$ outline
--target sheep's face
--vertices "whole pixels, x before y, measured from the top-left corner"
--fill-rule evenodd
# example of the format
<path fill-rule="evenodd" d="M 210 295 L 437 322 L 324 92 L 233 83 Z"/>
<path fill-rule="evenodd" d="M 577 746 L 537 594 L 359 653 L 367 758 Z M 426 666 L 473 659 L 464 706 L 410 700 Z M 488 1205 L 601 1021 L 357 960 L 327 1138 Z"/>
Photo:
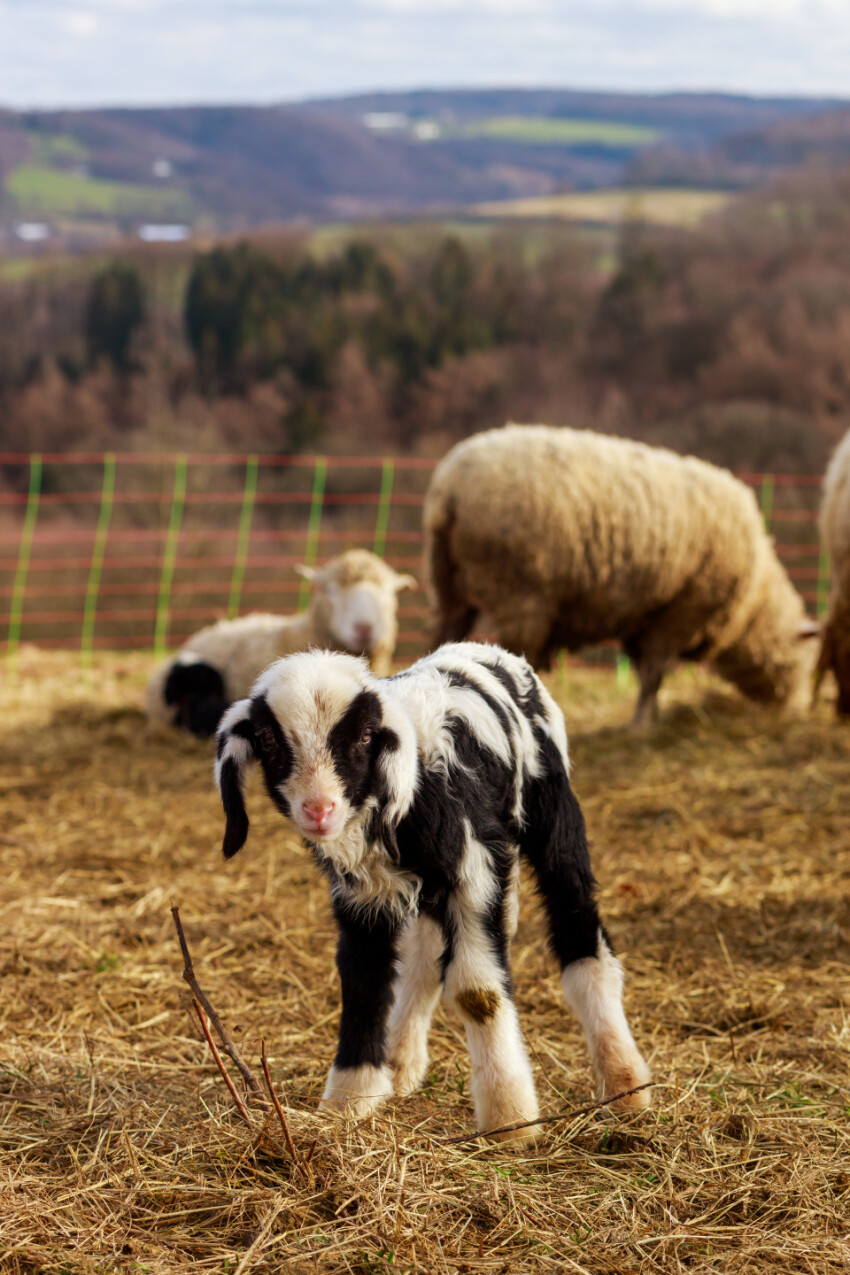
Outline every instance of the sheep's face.
<path fill-rule="evenodd" d="M 311 607 L 319 627 L 336 647 L 353 653 L 371 656 L 379 649 L 394 646 L 397 627 L 397 596 L 400 591 L 415 586 L 415 580 L 410 575 L 400 575 L 373 554 L 363 550 L 352 550 L 333 560 L 321 569 L 299 568 L 300 573 L 313 581 L 313 597 Z"/>
<path fill-rule="evenodd" d="M 247 834 L 247 821 L 241 796 L 242 769 L 247 762 L 260 761 L 268 790 L 275 804 L 318 851 L 346 872 L 365 844 L 366 829 L 381 822 L 371 814 L 398 805 L 399 792 L 411 784 L 411 769 L 415 772 L 415 745 L 407 737 L 413 729 L 384 696 L 362 660 L 329 652 L 306 652 L 273 663 L 255 683 L 251 699 L 235 703 L 220 722 L 216 778 L 229 821 L 223 850 L 228 858 L 241 847 Z"/>

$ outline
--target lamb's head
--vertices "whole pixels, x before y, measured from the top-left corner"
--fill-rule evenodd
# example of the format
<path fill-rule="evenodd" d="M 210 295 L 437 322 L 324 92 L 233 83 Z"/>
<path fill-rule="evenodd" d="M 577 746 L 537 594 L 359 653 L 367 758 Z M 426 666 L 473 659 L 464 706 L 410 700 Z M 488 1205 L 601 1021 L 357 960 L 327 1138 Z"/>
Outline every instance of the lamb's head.
<path fill-rule="evenodd" d="M 393 831 L 413 799 L 417 762 L 415 734 L 408 718 L 361 658 L 341 653 L 312 651 L 290 655 L 271 664 L 254 684 L 251 697 L 232 705 L 220 722 L 217 740 L 216 779 L 227 819 L 223 850 L 228 859 L 242 847 L 249 831 L 243 793 L 245 768 L 256 762 L 261 763 L 268 792 L 275 805 L 318 852 L 341 872 L 355 871 L 364 855 L 380 843 L 391 858 L 398 855 Z"/>
<path fill-rule="evenodd" d="M 397 573 L 375 554 L 361 548 L 345 552 L 320 568 L 298 567 L 299 574 L 312 581 L 313 589 L 310 606 L 314 628 L 321 642 L 357 654 L 369 655 L 378 674 L 388 673 L 397 633 L 397 599 L 400 592 L 417 584 L 411 575 Z"/>

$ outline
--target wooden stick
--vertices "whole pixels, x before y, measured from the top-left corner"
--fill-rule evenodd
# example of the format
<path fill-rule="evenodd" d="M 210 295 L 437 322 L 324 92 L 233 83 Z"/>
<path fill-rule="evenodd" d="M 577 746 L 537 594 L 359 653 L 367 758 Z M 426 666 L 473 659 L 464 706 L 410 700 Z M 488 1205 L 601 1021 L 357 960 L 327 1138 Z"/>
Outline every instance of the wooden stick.
<path fill-rule="evenodd" d="M 587 1106 L 576 1108 L 551 1116 L 541 1116 L 534 1120 L 511 1124 L 488 1130 L 480 1130 L 473 1133 L 436 1140 L 441 1145 L 458 1144 L 484 1137 L 490 1137 L 499 1134 L 517 1131 L 543 1124 L 549 1124 L 566 1120 L 598 1110 L 658 1083 L 654 1081 L 650 1081 Z"/>
<path fill-rule="evenodd" d="M 265 1042 L 263 1037 L 261 1041 L 261 1063 L 269 1094 L 281 1125 L 287 1149 L 294 1164 L 306 1179 L 308 1174 L 296 1150 L 283 1109 L 276 1095 L 271 1078 L 265 1052 Z"/>
<path fill-rule="evenodd" d="M 222 1046 L 236 1066 L 253 1101 L 264 1110 L 268 1110 L 259 1082 L 229 1035 L 208 998 L 201 988 L 196 979 L 190 953 L 177 906 L 172 903 L 171 912 L 175 924 L 184 962 L 183 977 L 191 989 L 196 1002 L 200 1003 L 218 1033 Z"/>
<path fill-rule="evenodd" d="M 206 1039 L 209 1045 L 216 1063 L 243 1120 L 249 1128 L 253 1129 L 253 1122 L 247 1109 L 239 1096 L 220 1055 L 211 1034 L 203 1010 L 196 999 L 193 1004 Z"/>

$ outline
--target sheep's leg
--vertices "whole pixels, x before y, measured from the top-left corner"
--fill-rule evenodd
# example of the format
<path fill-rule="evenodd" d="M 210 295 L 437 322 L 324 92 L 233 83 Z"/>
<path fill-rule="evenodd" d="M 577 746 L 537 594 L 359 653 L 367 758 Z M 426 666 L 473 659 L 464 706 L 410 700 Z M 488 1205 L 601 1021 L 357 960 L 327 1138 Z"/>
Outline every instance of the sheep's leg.
<path fill-rule="evenodd" d="M 539 1110 L 533 1077 L 521 1034 L 515 1005 L 511 996 L 504 907 L 478 910 L 469 907 L 460 895 L 454 895 L 447 912 L 447 930 L 451 938 L 451 956 L 445 975 L 445 994 L 454 1003 L 464 1024 L 471 1061 L 471 1087 L 477 1127 L 485 1131 L 518 1122 L 536 1121 Z M 535 1126 L 512 1134 L 496 1135 L 500 1140 L 512 1137 L 526 1140 L 537 1133 Z"/>
<path fill-rule="evenodd" d="M 394 1074 L 396 1091 L 403 1095 L 413 1093 L 421 1084 L 426 1076 L 428 1064 L 428 1034 L 433 1014 L 441 993 L 441 961 L 446 942 L 441 927 L 430 916 L 422 915 L 410 921 L 399 937 L 399 975 L 387 1032 L 387 1052 Z"/>
<path fill-rule="evenodd" d="M 633 729 L 639 732 L 646 731 L 658 718 L 658 694 L 665 674 L 670 666 L 671 658 L 667 652 L 659 650 L 657 645 L 646 642 L 635 641 L 624 643 L 625 652 L 634 664 L 639 683 L 639 695 L 632 722 Z"/>
<path fill-rule="evenodd" d="M 521 847 L 534 869 L 548 921 L 550 943 L 561 967 L 561 982 L 565 1000 L 578 1019 L 586 1039 L 595 1076 L 597 1096 L 602 1099 L 647 1083 L 651 1075 L 635 1044 L 622 1008 L 622 969 L 611 949 L 596 908 L 583 814 L 565 776 L 558 786 L 540 784 L 530 791 L 526 811 L 527 823 Z M 635 1110 L 649 1105 L 648 1089 L 614 1104 L 618 1110 Z"/>
<path fill-rule="evenodd" d="M 321 1103 L 323 1109 L 344 1109 L 357 1118 L 371 1114 L 392 1092 L 392 1074 L 387 1061 L 387 1021 L 392 998 L 395 975 L 396 926 L 381 915 L 364 921 L 353 917 L 340 906 L 334 905 L 340 932 L 337 957 L 342 993 L 342 1006 L 337 1053 L 328 1077 Z"/>

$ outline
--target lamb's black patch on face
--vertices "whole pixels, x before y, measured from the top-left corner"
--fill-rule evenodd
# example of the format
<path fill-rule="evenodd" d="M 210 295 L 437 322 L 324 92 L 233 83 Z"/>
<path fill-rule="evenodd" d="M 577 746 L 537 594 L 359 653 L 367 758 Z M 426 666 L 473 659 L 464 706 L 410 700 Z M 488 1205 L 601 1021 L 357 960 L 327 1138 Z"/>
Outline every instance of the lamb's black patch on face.
<path fill-rule="evenodd" d="M 272 801 L 284 815 L 289 816 L 290 812 L 289 803 L 279 790 L 292 772 L 294 761 L 293 752 L 277 718 L 270 708 L 264 696 L 256 696 L 251 703 L 251 725 L 255 741 L 255 752 L 261 763 L 267 790 Z"/>
<path fill-rule="evenodd" d="M 381 701 L 376 693 L 363 690 L 355 697 L 342 717 L 331 730 L 328 739 L 328 747 L 346 798 L 353 808 L 359 808 L 375 790 L 378 781 L 376 775 L 376 762 L 381 750 L 397 748 L 400 743 L 395 733 L 382 727 L 382 714 Z"/>
<path fill-rule="evenodd" d="M 190 664 L 175 663 L 170 670 L 163 689 L 163 697 L 166 704 L 176 708 L 174 720 L 176 725 L 200 737 L 207 738 L 214 734 L 220 720 L 228 706 L 224 682 L 221 673 L 211 665 L 201 660 Z"/>

